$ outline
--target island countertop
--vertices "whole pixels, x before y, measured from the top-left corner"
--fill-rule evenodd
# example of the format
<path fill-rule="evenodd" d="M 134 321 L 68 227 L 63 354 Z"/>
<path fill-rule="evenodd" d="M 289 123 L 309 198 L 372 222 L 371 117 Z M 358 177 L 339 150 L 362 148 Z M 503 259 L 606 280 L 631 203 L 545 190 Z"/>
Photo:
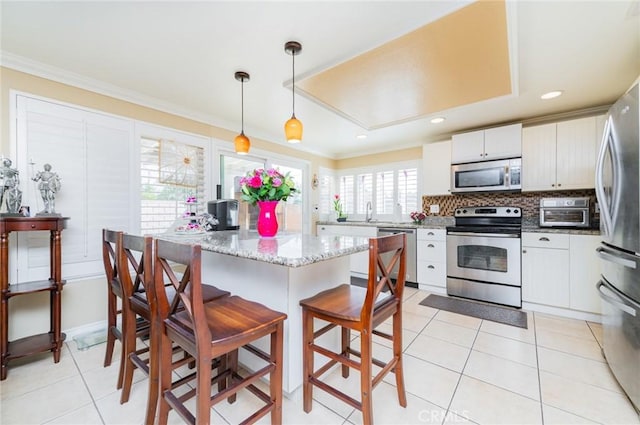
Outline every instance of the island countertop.
<path fill-rule="evenodd" d="M 333 235 L 319 236 L 297 233 L 280 232 L 273 238 L 261 238 L 256 231 L 239 230 L 210 232 L 200 234 L 187 234 L 165 233 L 156 237 L 182 243 L 198 244 L 206 251 L 265 262 L 294 268 L 312 264 L 325 260 L 368 250 L 368 238 L 362 237 L 338 236 Z"/>

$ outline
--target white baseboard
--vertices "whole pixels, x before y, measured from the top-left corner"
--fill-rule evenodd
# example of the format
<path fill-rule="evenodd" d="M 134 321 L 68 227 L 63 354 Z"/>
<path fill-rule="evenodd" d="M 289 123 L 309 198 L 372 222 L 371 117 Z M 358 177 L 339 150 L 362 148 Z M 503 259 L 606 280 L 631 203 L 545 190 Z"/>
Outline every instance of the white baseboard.
<path fill-rule="evenodd" d="M 563 308 L 527 302 L 522 302 L 522 309 L 537 312 L 551 314 L 558 316 L 574 319 L 602 323 L 602 318 L 601 314 L 580 311 Z"/>
<path fill-rule="evenodd" d="M 435 294 L 446 295 L 447 295 L 445 287 L 438 286 L 427 284 L 419 283 L 418 286 L 420 290 L 425 290 Z"/>
<path fill-rule="evenodd" d="M 63 331 L 66 335 L 66 342 L 70 341 L 77 336 L 94 332 L 101 330 L 101 329 L 106 331 L 107 325 L 107 321 L 100 321 L 92 323 L 64 330 Z"/>

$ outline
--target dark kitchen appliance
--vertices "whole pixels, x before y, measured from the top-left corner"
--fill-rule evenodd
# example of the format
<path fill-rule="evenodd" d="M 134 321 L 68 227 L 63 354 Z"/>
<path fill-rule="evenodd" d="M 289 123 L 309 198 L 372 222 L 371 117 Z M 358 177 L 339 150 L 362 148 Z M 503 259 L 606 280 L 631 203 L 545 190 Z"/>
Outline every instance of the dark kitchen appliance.
<path fill-rule="evenodd" d="M 606 121 L 603 139 L 596 168 L 596 192 L 600 209 L 600 224 L 603 241 L 597 252 L 603 263 L 603 273 L 597 285 L 603 304 L 603 351 L 612 372 L 636 408 L 640 411 L 640 218 L 639 170 L 640 154 L 640 124 L 639 87 L 637 83 L 610 108 Z"/>
<path fill-rule="evenodd" d="M 520 308 L 522 304 L 521 299 L 521 233 L 522 215 L 519 207 L 466 207 L 455 210 L 455 226 L 447 227 L 447 294 L 472 299 L 506 305 Z"/>
<path fill-rule="evenodd" d="M 587 228 L 591 226 L 590 213 L 590 201 L 588 197 L 578 197 L 576 198 L 543 198 L 540 200 L 539 217 L 540 221 L 539 223 L 541 227 L 558 227 Z"/>
<path fill-rule="evenodd" d="M 378 228 L 377 233 L 378 236 L 385 236 L 400 233 L 405 233 L 407 236 L 406 243 L 407 241 L 406 260 L 406 275 L 405 280 L 411 282 L 417 282 L 417 241 L 416 236 L 417 232 L 416 229 L 408 228 Z M 396 266 L 391 273 L 391 278 L 397 278 L 398 266 Z"/>
<path fill-rule="evenodd" d="M 214 230 L 218 231 L 231 230 L 239 230 L 238 213 L 238 201 L 234 199 L 221 199 L 221 186 L 217 184 L 217 197 L 218 199 L 207 202 L 207 210 L 218 222 L 218 224 L 214 226 Z"/>

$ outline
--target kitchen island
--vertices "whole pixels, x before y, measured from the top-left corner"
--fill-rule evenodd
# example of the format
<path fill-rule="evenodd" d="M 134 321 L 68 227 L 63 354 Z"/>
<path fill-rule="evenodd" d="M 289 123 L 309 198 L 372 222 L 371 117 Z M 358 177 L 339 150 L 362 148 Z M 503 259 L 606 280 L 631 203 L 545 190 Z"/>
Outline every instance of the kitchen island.
<path fill-rule="evenodd" d="M 368 250 L 368 239 L 362 237 L 305 235 L 297 233 L 279 233 L 275 238 L 262 238 L 255 232 L 241 230 L 215 232 L 198 235 L 164 234 L 157 237 L 176 242 L 198 244 L 202 247 L 202 280 L 246 299 L 258 302 L 288 315 L 285 325 L 284 349 L 283 390 L 291 398 L 302 383 L 302 321 L 299 301 L 321 291 L 350 281 L 350 255 Z M 340 339 L 338 331 L 325 334 L 319 339 L 333 349 L 339 346 Z M 240 352 L 240 362 L 253 369 L 261 366 L 259 361 L 251 362 L 253 358 Z M 258 345 L 267 350 L 269 341 L 263 338 Z"/>

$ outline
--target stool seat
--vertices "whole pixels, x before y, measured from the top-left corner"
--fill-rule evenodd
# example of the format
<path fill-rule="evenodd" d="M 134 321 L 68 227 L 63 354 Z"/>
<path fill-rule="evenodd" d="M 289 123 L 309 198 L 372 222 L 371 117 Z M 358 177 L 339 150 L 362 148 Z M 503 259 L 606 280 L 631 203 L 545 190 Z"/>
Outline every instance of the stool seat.
<path fill-rule="evenodd" d="M 336 287 L 325 290 L 309 298 L 300 301 L 300 305 L 304 308 L 319 313 L 324 313 L 343 320 L 356 322 L 360 321 L 363 306 L 367 293 L 367 289 L 360 287 L 347 284 L 343 284 Z M 382 308 L 386 303 L 393 302 L 393 297 L 389 294 L 381 293 L 374 305 L 374 309 Z"/>

